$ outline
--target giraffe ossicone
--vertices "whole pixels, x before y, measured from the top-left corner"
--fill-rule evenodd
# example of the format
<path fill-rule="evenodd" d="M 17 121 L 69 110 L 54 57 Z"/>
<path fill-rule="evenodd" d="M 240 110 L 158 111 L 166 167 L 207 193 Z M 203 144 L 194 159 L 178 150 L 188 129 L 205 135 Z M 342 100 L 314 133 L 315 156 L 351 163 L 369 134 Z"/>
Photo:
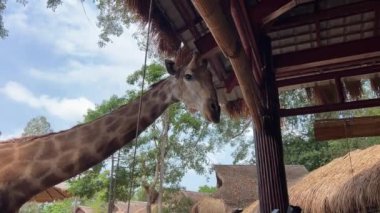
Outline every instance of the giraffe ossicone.
<path fill-rule="evenodd" d="M 22 205 L 39 192 L 70 178 L 84 171 L 100 162 L 125 145 L 131 142 L 135 136 L 139 103 L 137 99 L 104 116 L 89 123 L 76 126 L 68 130 L 41 136 L 14 139 L 0 143 L 0 212 L 10 213 L 17 212 Z M 143 131 L 161 115 L 169 105 L 179 101 L 183 102 L 189 109 L 196 109 L 210 122 L 218 123 L 220 119 L 220 110 L 216 90 L 212 81 L 212 75 L 205 64 L 200 62 L 199 57 L 195 54 L 189 64 L 183 67 L 179 67 L 172 61 L 166 59 L 165 63 L 170 76 L 152 86 L 150 90 L 143 94 L 139 131 Z"/>

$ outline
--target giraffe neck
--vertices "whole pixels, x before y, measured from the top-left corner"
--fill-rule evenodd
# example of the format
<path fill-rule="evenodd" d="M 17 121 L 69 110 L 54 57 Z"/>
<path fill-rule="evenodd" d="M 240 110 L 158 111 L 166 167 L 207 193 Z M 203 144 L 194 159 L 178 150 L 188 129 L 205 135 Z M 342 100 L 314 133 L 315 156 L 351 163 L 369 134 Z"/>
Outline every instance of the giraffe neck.
<path fill-rule="evenodd" d="M 0 209 L 7 210 L 12 213 L 13 208 L 17 209 L 34 195 L 54 185 L 70 178 L 80 173 L 97 164 L 125 145 L 132 141 L 135 137 L 138 117 L 139 99 L 121 107 L 117 110 L 92 122 L 74 127 L 68 130 L 39 137 L 32 138 L 17 142 L 17 140 L 0 145 Z M 178 89 L 175 85 L 175 77 L 169 77 L 155 85 L 142 96 L 141 116 L 139 124 L 139 134 L 158 118 L 170 104 L 178 101 L 177 96 L 175 93 Z"/>

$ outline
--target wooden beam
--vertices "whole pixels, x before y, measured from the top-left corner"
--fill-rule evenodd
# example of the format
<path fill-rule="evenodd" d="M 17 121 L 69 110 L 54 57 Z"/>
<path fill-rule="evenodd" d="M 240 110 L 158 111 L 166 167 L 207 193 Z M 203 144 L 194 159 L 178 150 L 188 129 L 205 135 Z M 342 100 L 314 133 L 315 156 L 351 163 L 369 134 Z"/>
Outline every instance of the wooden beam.
<path fill-rule="evenodd" d="M 280 87 L 284 87 L 294 85 L 307 83 L 332 79 L 348 77 L 353 76 L 362 75 L 380 72 L 380 64 L 370 64 L 365 66 L 363 65 L 358 67 L 352 68 L 338 69 L 329 71 L 329 70 L 316 72 L 312 74 L 305 76 L 300 76 L 302 77 L 295 76 L 294 78 L 280 79 L 277 80 L 277 86 Z"/>
<path fill-rule="evenodd" d="M 272 16 L 273 17 L 276 17 L 279 10 L 283 10 L 285 8 L 290 8 L 285 5 L 290 5 L 296 1 L 292 0 L 264 0 L 253 6 L 248 8 L 251 21 L 257 24 L 261 25 L 264 21 L 265 20 L 270 20 Z"/>
<path fill-rule="evenodd" d="M 235 1 L 231 1 L 231 14 L 241 41 L 246 55 L 251 63 L 252 71 L 255 79 L 255 83 L 260 86 L 261 84 L 263 74 L 261 58 L 258 46 L 258 42 L 255 35 L 254 29 L 253 29 L 248 17 L 247 10 L 245 7 L 245 0 L 237 0 Z"/>
<path fill-rule="evenodd" d="M 304 50 L 295 52 L 282 54 L 274 56 L 274 61 L 277 72 L 277 76 L 286 76 L 288 71 L 295 70 L 306 69 L 312 67 L 325 66 L 333 64 L 349 62 L 353 60 L 362 60 L 366 59 L 370 56 L 375 57 L 369 53 L 376 53 L 375 56 L 380 56 L 380 45 L 373 45 L 376 44 L 380 44 L 380 36 L 353 41 L 337 44 L 321 47 Z M 361 57 L 354 57 L 359 56 Z"/>
<path fill-rule="evenodd" d="M 342 6 L 324 10 L 319 10 L 318 13 L 313 13 L 304 15 L 294 16 L 287 18 L 283 20 L 279 20 L 270 27 L 270 31 L 286 29 L 287 28 L 294 27 L 307 24 L 314 23 L 319 20 L 325 20 L 337 18 L 365 12 L 372 11 L 380 7 L 380 1 L 361 1 L 359 2 L 350 4 Z"/>
<path fill-rule="evenodd" d="M 333 119 L 319 120 L 315 121 L 314 126 L 315 138 L 318 140 L 328 140 L 348 138 L 377 136 L 380 136 L 380 116 L 373 116 L 369 117 L 359 117 L 343 119 Z"/>
<path fill-rule="evenodd" d="M 211 33 L 207 33 L 200 38 L 194 41 L 194 43 L 201 55 L 208 54 L 208 52 L 212 51 L 216 48 L 218 47 L 216 42 L 214 38 Z"/>
<path fill-rule="evenodd" d="M 310 3 L 308 2 L 312 2 L 315 0 L 293 0 L 279 7 L 270 13 L 262 19 L 262 24 L 265 25 L 270 23 L 283 14 L 287 12 L 292 9 L 301 4 Z"/>
<path fill-rule="evenodd" d="M 279 108 L 279 96 L 275 84 L 275 73 L 272 64 L 271 44 L 269 37 L 263 37 L 261 39 L 262 45 L 261 47 L 264 53 L 262 56 L 263 57 L 265 66 L 263 87 L 263 94 L 265 106 L 265 114 L 263 116 L 264 123 L 262 129 L 254 129 L 255 139 L 257 173 L 258 175 L 258 188 L 260 204 L 260 212 L 265 213 L 273 212 L 276 208 L 280 212 L 287 212 L 287 210 L 289 203 L 283 154 L 283 146 L 281 134 L 280 119 L 278 110 Z"/>
<path fill-rule="evenodd" d="M 187 28 L 189 29 L 195 39 L 200 37 L 200 34 L 195 26 L 196 22 L 196 21 L 192 19 L 192 17 L 190 13 L 190 11 L 188 11 L 184 5 L 185 4 L 187 4 L 187 2 L 183 1 L 184 2 L 176 1 L 172 1 L 175 7 L 182 16 L 181 16 L 186 24 Z"/>
<path fill-rule="evenodd" d="M 366 108 L 372 107 L 376 107 L 380 106 L 380 98 L 375 98 L 377 99 L 362 100 L 349 102 L 333 104 L 325 105 L 313 106 L 297 108 L 287 109 L 280 109 L 280 116 L 283 117 L 293 116 L 300 115 L 311 114 L 327 112 L 338 111 Z"/>

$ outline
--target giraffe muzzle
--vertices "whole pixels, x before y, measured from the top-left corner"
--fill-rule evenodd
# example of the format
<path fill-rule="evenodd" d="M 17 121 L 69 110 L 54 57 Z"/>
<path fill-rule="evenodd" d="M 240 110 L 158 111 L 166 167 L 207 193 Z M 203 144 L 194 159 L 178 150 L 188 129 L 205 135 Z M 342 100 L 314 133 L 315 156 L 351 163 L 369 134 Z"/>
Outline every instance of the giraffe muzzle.
<path fill-rule="evenodd" d="M 210 114 L 209 120 L 214 123 L 219 123 L 220 121 L 220 110 L 221 112 L 220 107 L 218 101 L 211 99 L 209 99 L 208 104 L 208 106 Z"/>

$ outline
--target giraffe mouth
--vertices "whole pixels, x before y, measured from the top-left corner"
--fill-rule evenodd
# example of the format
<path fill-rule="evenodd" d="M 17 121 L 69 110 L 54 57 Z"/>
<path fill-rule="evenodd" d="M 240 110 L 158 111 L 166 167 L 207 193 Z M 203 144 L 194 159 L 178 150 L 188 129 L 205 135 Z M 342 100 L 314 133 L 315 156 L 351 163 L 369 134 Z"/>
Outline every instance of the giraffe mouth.
<path fill-rule="evenodd" d="M 218 102 L 213 100 L 209 100 L 208 107 L 208 112 L 205 117 L 206 117 L 207 120 L 214 123 L 219 123 L 220 121 L 220 111 L 221 113 L 220 107 Z"/>

